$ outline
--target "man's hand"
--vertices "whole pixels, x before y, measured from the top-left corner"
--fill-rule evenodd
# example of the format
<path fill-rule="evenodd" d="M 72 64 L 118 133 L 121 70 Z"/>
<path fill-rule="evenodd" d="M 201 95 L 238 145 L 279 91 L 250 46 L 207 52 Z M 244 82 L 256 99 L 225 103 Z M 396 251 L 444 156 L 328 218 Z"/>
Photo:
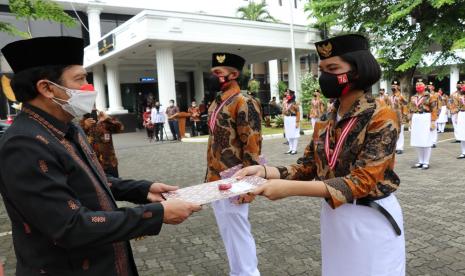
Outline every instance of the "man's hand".
<path fill-rule="evenodd" d="M 164 208 L 164 215 L 163 222 L 167 224 L 178 224 L 182 222 L 188 218 L 192 213 L 201 210 L 201 206 L 197 204 L 187 202 L 177 199 L 171 199 L 166 201 L 161 202 Z"/>
<path fill-rule="evenodd" d="M 96 121 L 92 118 L 88 118 L 84 120 L 84 128 L 87 129 L 91 128 L 94 124 L 95 126 Z"/>
<path fill-rule="evenodd" d="M 98 114 L 98 119 L 99 121 L 103 121 L 109 118 L 109 116 L 103 111 L 99 111 Z"/>
<path fill-rule="evenodd" d="M 299 128 L 300 126 L 300 122 L 296 122 L 296 128 Z"/>
<path fill-rule="evenodd" d="M 250 203 L 255 200 L 256 195 L 250 192 L 249 193 L 243 194 L 239 196 L 235 203 L 238 204 L 243 204 Z"/>
<path fill-rule="evenodd" d="M 161 183 L 154 183 L 150 186 L 149 190 L 149 194 L 148 192 L 147 199 L 151 202 L 160 202 L 165 200 L 162 195 L 161 193 L 178 190 L 177 189 L 180 187 L 168 185 Z"/>

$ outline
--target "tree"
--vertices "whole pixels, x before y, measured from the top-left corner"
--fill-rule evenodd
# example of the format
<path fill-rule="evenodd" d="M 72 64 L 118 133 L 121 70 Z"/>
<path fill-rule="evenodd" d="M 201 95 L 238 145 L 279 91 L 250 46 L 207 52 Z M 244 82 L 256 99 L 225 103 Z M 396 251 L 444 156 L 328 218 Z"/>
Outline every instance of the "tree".
<path fill-rule="evenodd" d="M 237 11 L 238 16 L 243 19 L 255 21 L 266 21 L 277 22 L 278 20 L 271 16 L 267 10 L 267 3 L 263 0 L 259 3 L 255 3 L 254 1 L 250 1 L 248 5 L 247 6 L 243 6 L 238 8 Z"/>
<path fill-rule="evenodd" d="M 418 67 L 428 70 L 434 66 L 436 70 L 449 61 L 464 62 L 455 54 L 454 49 L 465 48 L 465 0 L 393 0 L 389 1 L 363 0 L 309 0 L 305 7 L 306 11 L 310 12 L 312 17 L 317 18 L 317 26 L 330 28 L 334 27 L 344 32 L 355 32 L 364 34 L 369 36 L 379 62 L 383 68 L 385 78 L 399 78 L 404 91 L 411 91 L 413 74 Z M 432 65 L 426 66 L 424 59 L 427 55 L 434 56 Z M 444 70 L 439 70 L 440 78 L 448 73 Z"/>
<path fill-rule="evenodd" d="M 20 30 L 11 24 L 4 22 L 0 22 L 0 31 L 5 32 L 11 35 L 20 36 L 27 38 L 32 38 L 29 22 L 31 20 L 48 20 L 63 24 L 68 27 L 73 27 L 76 23 L 74 19 L 62 10 L 62 9 L 58 4 L 48 0 L 9 0 L 9 7 L 12 13 L 15 14 L 17 19 L 22 19 L 24 22 L 26 27 L 26 31 Z"/>
<path fill-rule="evenodd" d="M 311 73 L 306 73 L 301 79 L 301 87 L 302 91 L 301 98 L 302 107 L 304 114 L 308 114 L 309 110 L 310 102 L 313 98 L 315 89 L 320 89 L 318 78 Z M 324 102 L 327 102 L 327 99 L 322 96 L 323 97 L 321 97 Z"/>

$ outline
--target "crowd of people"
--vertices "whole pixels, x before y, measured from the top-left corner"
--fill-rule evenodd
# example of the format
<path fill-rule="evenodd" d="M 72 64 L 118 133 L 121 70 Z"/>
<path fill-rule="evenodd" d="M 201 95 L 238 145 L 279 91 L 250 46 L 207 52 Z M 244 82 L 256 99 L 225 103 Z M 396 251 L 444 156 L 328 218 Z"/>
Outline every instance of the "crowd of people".
<path fill-rule="evenodd" d="M 437 132 L 442 132 L 449 113 L 454 124 L 456 139 L 461 141 L 462 153 L 458 158 L 465 158 L 465 84 L 459 83 L 450 97 L 419 80 L 416 84 L 416 93 L 408 101 L 401 95 L 398 81 L 392 81 L 392 96 L 381 92 L 377 100 L 371 94 L 371 87 L 381 78 L 381 68 L 370 51 L 368 40 L 364 36 L 350 34 L 338 36 L 315 43 L 319 58 L 321 95 L 330 100 L 326 108 L 318 89 L 309 103 L 313 134 L 302 156 L 293 164 L 282 166 L 267 166 L 262 155 L 262 108 L 253 95 L 242 95 L 238 82 L 245 60 L 240 56 L 229 53 L 213 53 L 209 86 L 219 93 L 207 108 L 199 106 L 193 100 L 189 112 L 192 125 L 197 127 L 203 113 L 207 114 L 208 135 L 206 183 L 232 177 L 240 179 L 251 174 L 268 180 L 253 192 L 214 202 L 212 206 L 229 262 L 230 275 L 260 276 L 255 242 L 248 217 L 250 203 L 259 195 L 275 200 L 293 196 L 322 198 L 320 224 L 321 236 L 322 276 L 405 275 L 405 244 L 402 211 L 395 194 L 401 182 L 395 171 L 395 156 L 403 151 L 403 130 L 405 123 L 410 125 L 412 136 L 411 145 L 418 148 L 418 163 L 413 167 L 428 169 L 431 152 Z M 87 81 L 83 63 L 83 39 L 68 37 L 46 37 L 17 41 L 9 44 L 1 50 L 15 74 L 11 82 L 16 98 L 23 103 L 22 111 L 0 141 L 0 190 L 11 222 L 14 247 L 17 258 L 16 275 L 138 275 L 129 241 L 142 236 L 159 234 L 163 224 L 179 224 L 201 209 L 200 205 L 175 199 L 166 200 L 161 193 L 175 191 L 177 187 L 145 180 L 127 180 L 119 177 L 116 160 L 107 152 L 112 146 L 112 134 L 124 130 L 121 123 L 102 112 L 92 111 L 97 93 Z M 166 108 L 156 102 L 147 108 L 143 116 L 148 138 L 164 141 L 164 125 L 167 120 L 174 140 L 181 139 L 178 119 L 180 110 L 172 99 Z M 293 90 L 287 90 L 282 106 L 285 134 L 289 144 L 289 154 L 297 154 L 301 112 Z M 118 207 L 116 200 L 134 202 L 136 207 Z M 72 122 L 82 117 L 79 125 Z M 198 133 L 194 126 L 192 136 Z"/>

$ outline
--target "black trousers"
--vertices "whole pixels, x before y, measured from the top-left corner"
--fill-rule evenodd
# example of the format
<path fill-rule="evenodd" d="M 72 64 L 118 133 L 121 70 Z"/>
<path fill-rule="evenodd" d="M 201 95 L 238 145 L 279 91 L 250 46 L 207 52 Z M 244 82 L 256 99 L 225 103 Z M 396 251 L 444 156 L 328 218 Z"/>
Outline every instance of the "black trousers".
<path fill-rule="evenodd" d="M 199 129 L 200 121 L 191 121 L 191 134 L 193 137 L 199 135 Z"/>
<path fill-rule="evenodd" d="M 173 136 L 173 139 L 176 140 L 181 139 L 179 129 L 178 121 L 176 120 L 170 120 L 168 121 L 170 129 L 170 130 Z"/>
<path fill-rule="evenodd" d="M 155 123 L 154 130 L 156 140 L 159 141 L 159 140 L 163 141 L 163 133 L 164 123 Z"/>

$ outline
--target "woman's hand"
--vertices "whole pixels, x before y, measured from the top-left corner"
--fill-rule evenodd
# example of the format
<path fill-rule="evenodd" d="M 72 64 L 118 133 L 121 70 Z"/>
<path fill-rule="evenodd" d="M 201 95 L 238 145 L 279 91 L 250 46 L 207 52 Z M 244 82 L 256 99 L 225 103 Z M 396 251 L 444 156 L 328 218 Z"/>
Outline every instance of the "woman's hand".
<path fill-rule="evenodd" d="M 233 175 L 233 178 L 235 178 L 239 180 L 245 177 L 246 176 L 252 176 L 265 177 L 265 170 L 263 166 L 261 165 L 256 165 L 252 166 L 246 167 L 240 170 Z"/>
<path fill-rule="evenodd" d="M 287 185 L 286 180 L 277 179 L 273 179 L 268 181 L 254 190 L 253 192 L 255 195 L 259 195 L 264 196 L 271 200 L 276 200 L 288 197 L 292 195 L 290 192 L 289 185 Z"/>

